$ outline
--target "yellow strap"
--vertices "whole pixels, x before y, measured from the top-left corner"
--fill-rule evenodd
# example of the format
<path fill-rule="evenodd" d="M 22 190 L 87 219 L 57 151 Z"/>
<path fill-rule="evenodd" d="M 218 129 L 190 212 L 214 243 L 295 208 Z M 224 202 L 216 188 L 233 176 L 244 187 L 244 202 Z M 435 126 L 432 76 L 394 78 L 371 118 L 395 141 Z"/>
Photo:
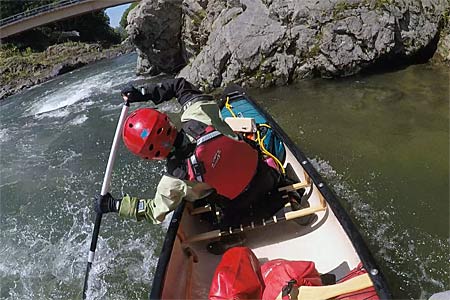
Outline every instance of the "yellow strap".
<path fill-rule="evenodd" d="M 260 132 L 258 128 L 257 132 L 257 136 L 256 141 L 259 145 L 261 149 L 262 153 L 272 158 L 279 166 L 283 174 L 285 174 L 285 169 L 282 164 L 277 157 L 268 151 L 265 147 L 263 143 L 265 136 L 262 140 L 260 137 Z M 236 118 L 237 117 L 234 112 L 233 113 L 232 107 L 229 102 L 229 97 L 227 97 L 226 100 L 225 104 L 225 108 L 229 111 L 234 118 Z M 270 128 L 272 128 L 267 124 L 259 124 L 259 126 Z"/>
<path fill-rule="evenodd" d="M 226 100 L 225 107 L 230 111 L 231 115 L 235 118 L 237 117 L 232 110 L 232 107 L 229 103 L 229 97 L 227 97 Z"/>
<path fill-rule="evenodd" d="M 285 174 L 285 169 L 282 164 L 276 156 L 275 156 L 266 149 L 263 142 L 265 138 L 265 137 L 261 139 L 259 130 L 257 130 L 257 138 L 256 140 L 260 147 L 263 154 L 265 154 L 273 159 L 279 166 L 283 174 Z M 269 128 L 271 127 L 265 124 L 263 125 L 265 125 Z"/>

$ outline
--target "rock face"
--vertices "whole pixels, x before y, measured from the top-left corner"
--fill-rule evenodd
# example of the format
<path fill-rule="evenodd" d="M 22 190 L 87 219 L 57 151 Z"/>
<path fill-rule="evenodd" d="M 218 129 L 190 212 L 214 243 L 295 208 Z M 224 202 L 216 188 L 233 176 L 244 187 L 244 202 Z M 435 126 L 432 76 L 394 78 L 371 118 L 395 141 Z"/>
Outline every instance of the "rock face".
<path fill-rule="evenodd" d="M 433 62 L 438 64 L 442 64 L 450 66 L 450 5 L 443 15 L 442 24 L 442 28 L 439 40 L 436 51 L 433 57 Z"/>
<path fill-rule="evenodd" d="M 254 0 L 143 0 L 129 17 L 128 33 L 139 32 L 133 40 L 140 51 L 140 60 L 145 61 L 147 70 L 172 71 L 180 64 L 187 63 L 178 75 L 186 78 L 207 90 L 234 82 L 255 86 L 283 85 L 294 80 L 315 76 L 328 77 L 339 77 L 352 75 L 371 66 L 421 56 L 431 56 L 439 39 L 440 23 L 450 3 L 446 0 Z M 154 16 L 172 20 L 176 26 L 169 26 L 162 22 L 153 20 Z M 170 16 L 165 15 L 164 10 L 170 6 Z M 167 41 L 169 34 L 173 39 Z"/>
<path fill-rule="evenodd" d="M 450 32 L 446 34 L 441 36 L 435 56 L 433 58 L 435 62 L 440 63 L 444 63 L 449 66 L 450 66 Z"/>
<path fill-rule="evenodd" d="M 127 30 L 130 40 L 137 48 L 139 57 L 137 67 L 139 73 L 153 75 L 163 72 L 171 73 L 180 70 L 185 64 L 185 60 L 182 54 L 181 34 L 182 12 L 182 0 L 172 0 L 160 1 L 157 0 L 153 1 L 143 1 L 134 9 L 129 13 L 127 19 L 128 23 Z"/>

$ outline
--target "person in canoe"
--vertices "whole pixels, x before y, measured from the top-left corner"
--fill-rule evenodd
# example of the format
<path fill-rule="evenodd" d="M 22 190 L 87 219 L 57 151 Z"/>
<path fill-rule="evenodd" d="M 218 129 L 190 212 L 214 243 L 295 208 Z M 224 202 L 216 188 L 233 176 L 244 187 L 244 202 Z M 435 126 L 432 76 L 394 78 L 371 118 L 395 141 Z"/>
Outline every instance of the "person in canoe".
<path fill-rule="evenodd" d="M 276 169 L 266 163 L 256 144 L 239 137 L 231 129 L 221 118 L 219 106 L 212 96 L 204 94 L 191 83 L 182 78 L 166 80 L 157 84 L 149 84 L 138 89 L 130 85 L 121 91 L 124 100 L 130 102 L 152 101 L 156 105 L 175 97 L 182 107 L 181 127 L 178 131 L 166 114 L 150 108 L 142 108 L 130 113 L 125 122 L 123 132 L 123 140 L 127 148 L 136 155 L 148 160 L 167 160 L 167 173 L 162 176 L 153 199 L 141 199 L 127 195 L 121 198 L 115 198 L 109 193 L 103 196 L 97 195 L 95 201 L 95 208 L 98 213 L 118 212 L 120 216 L 157 223 L 162 222 L 167 214 L 176 208 L 183 199 L 197 203 L 211 203 L 214 208 L 220 211 L 220 220 L 214 217 L 214 221 L 221 229 L 272 216 L 285 205 L 289 198 L 282 198 L 278 191 L 279 186 L 286 183 L 285 177 Z M 300 199 L 299 194 L 293 194 L 291 200 Z"/>

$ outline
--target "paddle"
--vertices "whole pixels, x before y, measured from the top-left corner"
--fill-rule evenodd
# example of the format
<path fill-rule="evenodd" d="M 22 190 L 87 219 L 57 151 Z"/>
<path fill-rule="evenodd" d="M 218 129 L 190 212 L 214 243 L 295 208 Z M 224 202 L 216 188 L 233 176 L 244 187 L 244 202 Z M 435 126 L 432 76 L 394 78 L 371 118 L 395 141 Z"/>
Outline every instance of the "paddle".
<path fill-rule="evenodd" d="M 107 165 L 105 173 L 101 191 L 101 195 L 105 195 L 109 192 L 111 180 L 112 169 L 115 159 L 118 147 L 120 137 L 123 125 L 128 112 L 129 107 L 129 103 L 127 100 L 123 105 L 122 109 L 117 126 L 112 145 Z M 95 254 L 101 221 L 102 217 L 102 213 L 97 213 L 92 237 L 85 277 L 83 291 L 83 299 L 86 299 L 87 294 L 89 274 L 91 269 Z"/>

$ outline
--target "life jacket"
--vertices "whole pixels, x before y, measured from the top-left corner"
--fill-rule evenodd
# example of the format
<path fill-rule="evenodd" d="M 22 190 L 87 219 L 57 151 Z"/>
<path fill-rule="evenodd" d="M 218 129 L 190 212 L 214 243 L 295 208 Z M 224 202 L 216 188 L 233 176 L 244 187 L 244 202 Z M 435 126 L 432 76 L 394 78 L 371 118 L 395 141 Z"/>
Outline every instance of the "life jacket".
<path fill-rule="evenodd" d="M 183 124 L 183 130 L 195 139 L 196 143 L 195 149 L 192 155 L 187 159 L 188 179 L 207 183 L 216 189 L 218 194 L 233 200 L 246 189 L 256 172 L 258 163 L 258 152 L 247 143 L 241 140 L 236 140 L 227 136 L 216 130 L 214 127 L 195 120 L 191 120 Z"/>

